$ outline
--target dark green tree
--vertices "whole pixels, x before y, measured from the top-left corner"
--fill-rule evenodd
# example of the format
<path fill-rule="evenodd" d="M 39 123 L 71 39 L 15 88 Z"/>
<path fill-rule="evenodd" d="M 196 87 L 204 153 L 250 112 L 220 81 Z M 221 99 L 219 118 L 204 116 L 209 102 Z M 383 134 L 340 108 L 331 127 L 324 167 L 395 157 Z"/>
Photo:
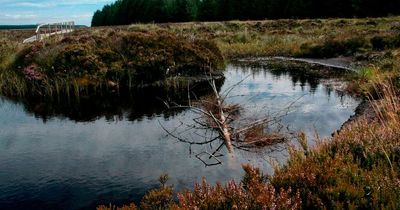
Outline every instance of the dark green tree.
<path fill-rule="evenodd" d="M 249 20 L 287 18 L 315 18 L 338 17 L 350 17 L 383 16 L 400 14 L 400 0 L 117 0 L 117 1 L 98 10 L 94 13 L 92 21 L 92 26 L 110 25 L 122 25 L 140 22 L 168 22 L 203 21 Z"/>
<path fill-rule="evenodd" d="M 199 7 L 199 20 L 204 21 L 208 21 L 217 20 L 217 9 L 218 3 L 217 5 L 217 0 L 202 0 Z"/>

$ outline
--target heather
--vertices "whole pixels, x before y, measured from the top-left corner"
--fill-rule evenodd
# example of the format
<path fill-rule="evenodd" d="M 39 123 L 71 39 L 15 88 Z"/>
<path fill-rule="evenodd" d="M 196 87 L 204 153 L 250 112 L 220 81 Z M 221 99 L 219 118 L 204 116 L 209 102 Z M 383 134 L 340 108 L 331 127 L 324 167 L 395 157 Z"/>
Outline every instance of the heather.
<path fill-rule="evenodd" d="M 0 60 L 2 64 L 0 89 L 2 94 L 14 96 L 33 95 L 56 95 L 65 94 L 76 95 L 87 92 L 95 94 L 101 89 L 113 91 L 134 88 L 155 84 L 162 85 L 163 81 L 172 78 L 192 77 L 217 74 L 224 65 L 222 56 L 218 48 L 211 42 L 199 39 L 192 40 L 164 31 L 143 32 L 137 31 L 99 29 L 94 31 L 88 30 L 79 30 L 65 37 L 57 37 L 41 42 L 25 45 L 5 40 L 2 46 L 2 56 Z"/>

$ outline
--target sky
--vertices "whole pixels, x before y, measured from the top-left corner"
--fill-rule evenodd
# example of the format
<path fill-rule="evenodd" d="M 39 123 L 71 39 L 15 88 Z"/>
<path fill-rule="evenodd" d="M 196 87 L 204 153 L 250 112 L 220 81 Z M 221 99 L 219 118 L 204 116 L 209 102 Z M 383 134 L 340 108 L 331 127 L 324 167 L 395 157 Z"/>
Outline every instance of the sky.
<path fill-rule="evenodd" d="M 35 0 L 37 1 L 29 0 L 0 0 L 0 25 L 23 25 L 28 24 L 49 23 L 71 21 L 75 21 L 75 24 L 80 24 L 90 26 L 91 21 L 93 14 L 97 9 L 101 9 L 105 5 L 113 2 L 116 0 Z"/>

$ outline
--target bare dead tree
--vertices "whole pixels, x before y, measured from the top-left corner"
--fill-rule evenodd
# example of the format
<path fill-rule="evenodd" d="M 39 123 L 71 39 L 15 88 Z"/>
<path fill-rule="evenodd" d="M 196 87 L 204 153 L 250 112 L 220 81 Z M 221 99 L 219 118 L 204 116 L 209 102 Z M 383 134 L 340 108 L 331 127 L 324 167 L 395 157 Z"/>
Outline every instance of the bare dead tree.
<path fill-rule="evenodd" d="M 188 105 L 183 105 L 174 103 L 170 104 L 166 102 L 165 103 L 169 109 L 187 109 L 194 113 L 196 117 L 194 117 L 191 123 L 187 123 L 180 121 L 180 125 L 172 130 L 167 129 L 160 122 L 160 125 L 167 134 L 181 142 L 191 145 L 204 145 L 211 144 L 217 141 L 221 141 L 218 147 L 212 152 L 203 151 L 195 156 L 207 166 L 221 164 L 221 161 L 217 158 L 223 155 L 218 152 L 225 146 L 229 154 L 233 155 L 234 149 L 247 150 L 251 148 L 272 145 L 286 141 L 289 137 L 280 131 L 285 127 L 280 122 L 283 116 L 287 115 L 291 107 L 295 102 L 290 104 L 279 112 L 267 115 L 255 120 L 248 120 L 250 122 L 244 123 L 245 119 L 240 119 L 241 106 L 237 104 L 227 104 L 225 100 L 233 89 L 247 78 L 247 77 L 242 80 L 225 91 L 222 95 L 219 93 L 214 80 L 210 78 L 209 83 L 212 90 L 212 94 L 201 98 L 196 98 L 193 102 L 188 92 Z M 215 159 L 214 163 L 208 163 L 201 158 L 205 155 L 210 159 Z M 266 127 L 275 127 L 274 132 L 265 132 Z M 182 135 L 189 132 L 196 137 L 191 139 L 188 136 Z"/>

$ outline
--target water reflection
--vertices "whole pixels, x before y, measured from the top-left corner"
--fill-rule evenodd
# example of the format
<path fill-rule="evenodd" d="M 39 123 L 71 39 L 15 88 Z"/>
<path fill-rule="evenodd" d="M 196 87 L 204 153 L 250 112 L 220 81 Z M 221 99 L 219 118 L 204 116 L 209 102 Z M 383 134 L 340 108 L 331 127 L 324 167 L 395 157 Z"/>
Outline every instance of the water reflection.
<path fill-rule="evenodd" d="M 172 87 L 168 88 L 156 87 L 151 87 L 140 89 L 130 90 L 130 92 L 108 93 L 103 93 L 100 95 L 78 97 L 80 98 L 64 96 L 48 97 L 3 98 L 10 102 L 23 105 L 25 111 L 33 114 L 36 118 L 40 118 L 45 122 L 53 118 L 66 118 L 78 122 L 91 122 L 103 118 L 107 121 L 121 121 L 125 120 L 130 121 L 143 120 L 143 118 L 150 118 L 162 114 L 166 118 L 174 116 L 183 110 L 176 109 L 172 110 L 168 110 L 165 103 L 187 103 L 188 95 L 192 98 L 199 97 L 211 93 L 211 89 L 208 82 L 204 81 L 187 87 Z M 216 83 L 218 89 L 220 89 L 224 82 L 224 79 L 218 79 Z"/>
<path fill-rule="evenodd" d="M 273 113 L 278 112 L 289 106 L 291 110 L 288 115 L 282 118 L 283 122 L 290 127 L 292 131 L 303 131 L 307 133 L 309 137 L 313 137 L 316 132 L 323 136 L 329 136 L 334 130 L 331 129 L 337 121 L 341 121 L 341 114 L 345 115 L 352 114 L 346 111 L 346 110 L 357 105 L 357 100 L 348 95 L 343 91 L 335 89 L 335 85 L 345 85 L 341 78 L 345 72 L 339 71 L 332 71 L 332 69 L 323 69 L 319 71 L 317 65 L 313 67 L 287 63 L 280 65 L 265 63 L 241 63 L 228 67 L 232 70 L 226 73 L 227 80 L 222 89 L 222 91 L 240 81 L 250 74 L 250 78 L 246 79 L 232 91 L 237 97 L 233 97 L 228 100 L 232 103 L 238 103 L 245 107 L 246 112 L 244 117 L 252 119 L 262 116 L 262 113 Z"/>
<path fill-rule="evenodd" d="M 173 101 L 187 100 L 187 93 L 155 91 L 148 90 L 124 97 L 110 96 L 83 98 L 78 101 L 62 99 L 6 99 L 0 101 L 0 209 L 85 209 L 112 202 L 117 204 L 140 200 L 145 191 L 157 185 L 158 175 L 168 173 L 171 178 L 170 184 L 174 185 L 177 190 L 193 187 L 193 183 L 205 176 L 210 183 L 223 182 L 233 179 L 240 180 L 243 173 L 240 164 L 251 164 L 261 168 L 266 173 L 272 173 L 272 167 L 267 163 L 270 158 L 283 162 L 286 160 L 285 145 L 277 145 L 256 153 L 237 151 L 235 158 L 221 157 L 222 165 L 206 168 L 195 156 L 190 154 L 187 146 L 166 135 L 158 123 L 168 127 L 176 127 L 180 122 L 191 121 L 193 116 L 185 110 L 174 112 L 164 112 L 164 103 L 157 98 Z M 352 115 L 358 101 L 324 84 L 324 78 L 311 75 L 297 75 L 297 73 L 271 71 L 263 66 L 251 66 L 229 65 L 225 73 L 226 79 L 221 88 L 222 93 L 235 84 L 235 88 L 231 93 L 228 102 L 244 105 L 243 117 L 250 118 L 278 110 L 299 98 L 293 110 L 282 120 L 293 130 L 305 130 L 312 134 L 315 130 L 322 136 L 328 136 Z M 192 147 L 192 154 L 198 154 L 206 150 L 211 150 L 208 146 Z"/>
<path fill-rule="evenodd" d="M 258 61 L 249 61 L 251 60 L 234 63 L 236 67 L 241 69 L 242 72 L 251 74 L 254 76 L 260 76 L 261 73 L 265 77 L 266 74 L 272 74 L 275 79 L 278 80 L 282 77 L 286 77 L 289 76 L 292 83 L 292 88 L 298 86 L 302 87 L 303 92 L 306 87 L 310 87 L 309 91 L 312 93 L 316 91 L 322 80 L 337 78 L 341 78 L 346 75 L 351 73 L 344 69 L 340 69 L 329 67 L 293 61 L 270 60 Z M 266 72 L 266 68 L 268 71 Z"/>

